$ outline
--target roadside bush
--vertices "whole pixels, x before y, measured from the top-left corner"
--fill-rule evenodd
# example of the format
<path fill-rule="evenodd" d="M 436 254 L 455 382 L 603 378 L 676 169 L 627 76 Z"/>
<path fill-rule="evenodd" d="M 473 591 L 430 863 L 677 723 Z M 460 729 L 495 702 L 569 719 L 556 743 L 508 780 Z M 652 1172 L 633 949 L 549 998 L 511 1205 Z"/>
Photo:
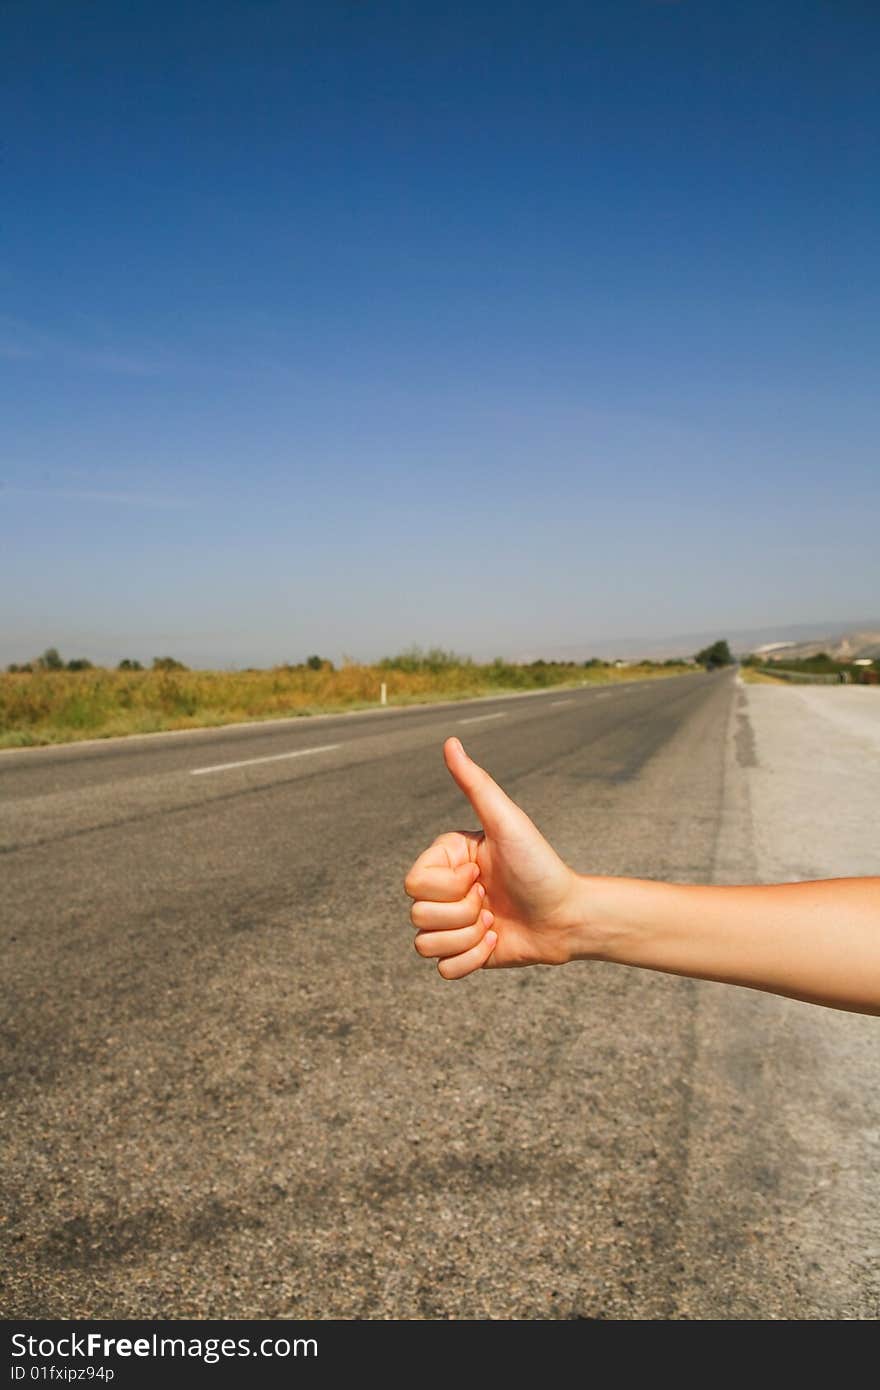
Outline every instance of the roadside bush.
<path fill-rule="evenodd" d="M 425 672 L 436 674 L 449 671 L 455 668 L 466 668 L 475 665 L 470 657 L 457 655 L 453 652 L 436 647 L 425 652 L 417 644 L 394 656 L 382 658 L 378 664 L 380 669 L 395 670 L 412 673 Z"/>

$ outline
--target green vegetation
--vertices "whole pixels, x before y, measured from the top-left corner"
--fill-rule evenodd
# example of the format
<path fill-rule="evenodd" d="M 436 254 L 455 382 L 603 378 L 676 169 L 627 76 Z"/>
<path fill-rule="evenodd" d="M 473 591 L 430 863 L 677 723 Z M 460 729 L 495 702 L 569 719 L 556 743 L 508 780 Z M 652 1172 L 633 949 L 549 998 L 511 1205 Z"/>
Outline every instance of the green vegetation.
<path fill-rule="evenodd" d="M 518 665 L 499 658 L 484 666 L 449 652 L 413 648 L 369 667 L 348 661 L 338 671 L 328 659 L 314 656 L 297 665 L 285 664 L 267 670 L 225 671 L 191 671 L 173 657 L 155 658 L 149 671 L 129 657 L 113 670 L 93 666 L 83 658 L 66 666 L 55 648 L 56 664 L 43 658 L 14 667 L 0 677 L 0 747 L 13 747 L 339 711 L 377 706 L 381 683 L 386 684 L 389 703 L 399 705 L 584 684 L 607 683 L 673 675 L 692 669 L 683 663 L 643 663 L 618 667 L 595 658 L 581 664 L 539 660 Z"/>
<path fill-rule="evenodd" d="M 834 661 L 825 651 L 809 658 L 787 658 L 783 655 L 775 658 L 759 655 L 750 655 L 744 659 L 744 665 L 790 670 L 811 674 L 835 674 L 842 670 L 850 668 L 850 663 L 841 663 Z"/>
<path fill-rule="evenodd" d="M 807 676 L 821 676 L 836 677 L 842 681 L 861 684 L 876 684 L 880 679 L 880 671 L 876 662 L 869 666 L 856 665 L 853 661 L 837 661 L 824 651 L 807 658 L 787 658 L 783 655 L 770 659 L 765 655 L 753 654 L 743 659 L 743 670 L 760 670 L 771 675 L 775 672 L 786 671 Z"/>
<path fill-rule="evenodd" d="M 378 664 L 380 669 L 414 673 L 414 672 L 437 674 L 457 668 L 471 668 L 474 664 L 470 658 L 459 656 L 452 652 L 437 648 L 432 648 L 425 652 L 416 644 L 395 656 L 383 658 Z M 495 658 L 496 662 L 500 662 L 501 658 Z"/>
<path fill-rule="evenodd" d="M 168 671 L 184 671 L 188 669 L 183 663 L 170 656 L 164 657 L 154 657 L 152 663 L 153 670 Z"/>
<path fill-rule="evenodd" d="M 81 671 L 93 668 L 93 663 L 85 657 L 75 658 L 65 663 L 56 647 L 46 649 L 41 655 L 31 661 L 19 664 L 11 663 L 7 668 L 8 673 L 27 673 L 35 671 Z"/>
<path fill-rule="evenodd" d="M 731 653 L 728 643 L 725 639 L 720 639 L 695 654 L 695 661 L 708 669 L 711 669 L 732 664 L 734 659 Z"/>

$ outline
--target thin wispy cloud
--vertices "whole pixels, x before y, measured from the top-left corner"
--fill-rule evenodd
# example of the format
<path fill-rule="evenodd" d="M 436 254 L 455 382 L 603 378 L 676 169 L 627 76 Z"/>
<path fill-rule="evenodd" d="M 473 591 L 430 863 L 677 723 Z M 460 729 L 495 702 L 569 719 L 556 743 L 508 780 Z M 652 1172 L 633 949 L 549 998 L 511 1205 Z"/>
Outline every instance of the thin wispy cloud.
<path fill-rule="evenodd" d="M 4 357 L 33 359 L 49 356 L 57 345 L 54 339 L 27 323 L 4 315 L 0 315 L 0 352 Z"/>
<path fill-rule="evenodd" d="M 144 492 L 107 489 L 50 487 L 40 488 L 31 488 L 16 486 L 5 486 L 0 483 L 0 503 L 4 498 L 15 497 L 48 500 L 54 499 L 117 505 L 135 508 L 152 509 L 185 509 L 193 504 L 190 499 L 167 493 Z"/>
<path fill-rule="evenodd" d="M 143 354 L 126 352 L 107 342 L 98 343 L 76 342 L 61 335 L 46 332 L 22 321 L 0 315 L 0 357 L 9 360 L 24 360 L 53 362 L 82 369 L 132 376 L 152 376 L 173 369 L 173 363 L 159 354 Z"/>
<path fill-rule="evenodd" d="M 156 376 L 168 369 L 168 365 L 108 350 L 92 352 L 78 352 L 74 359 L 79 366 L 95 370 L 131 376 Z"/>
<path fill-rule="evenodd" d="M 34 358 L 37 354 L 23 345 L 12 341 L 8 341 L 0 336 L 0 357 L 9 360 L 25 360 Z"/>
<path fill-rule="evenodd" d="M 45 331 L 31 324 L 0 314 L 0 360 L 37 364 L 119 376 L 153 378 L 182 375 L 243 381 L 272 376 L 302 380 L 302 365 L 291 363 L 278 355 L 283 336 L 280 330 L 257 352 L 251 351 L 247 358 L 236 362 L 218 361 L 209 352 L 197 357 L 166 350 L 162 345 L 150 344 L 143 350 L 122 347 L 113 334 L 93 325 L 85 315 L 80 315 L 81 326 L 66 334 Z M 241 336 L 238 326 L 229 331 Z"/>

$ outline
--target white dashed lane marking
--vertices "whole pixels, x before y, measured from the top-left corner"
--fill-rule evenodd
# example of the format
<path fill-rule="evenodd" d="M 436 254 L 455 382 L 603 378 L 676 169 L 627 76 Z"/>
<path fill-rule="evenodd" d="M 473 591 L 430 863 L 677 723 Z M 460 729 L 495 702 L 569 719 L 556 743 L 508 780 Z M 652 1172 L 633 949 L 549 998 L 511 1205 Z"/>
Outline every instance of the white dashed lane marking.
<path fill-rule="evenodd" d="M 255 758 L 190 770 L 192 775 L 201 775 L 229 770 L 242 767 L 272 762 L 335 750 L 342 745 L 334 744 L 295 750 L 280 754 Z"/>

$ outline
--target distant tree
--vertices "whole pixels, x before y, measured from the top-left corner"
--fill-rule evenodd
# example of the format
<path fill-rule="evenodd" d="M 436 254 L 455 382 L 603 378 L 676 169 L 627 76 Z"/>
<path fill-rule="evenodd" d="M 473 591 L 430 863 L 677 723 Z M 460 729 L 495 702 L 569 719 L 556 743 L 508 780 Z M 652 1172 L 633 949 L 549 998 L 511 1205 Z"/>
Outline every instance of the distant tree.
<path fill-rule="evenodd" d="M 42 669 L 47 670 L 56 671 L 64 669 L 64 663 L 57 648 L 51 647 L 44 651 L 42 655 L 37 659 L 37 663 Z"/>
<path fill-rule="evenodd" d="M 93 663 L 85 657 L 73 659 L 67 662 L 67 671 L 79 671 L 92 669 Z"/>
<path fill-rule="evenodd" d="M 21 670 L 18 664 L 13 662 L 8 664 L 6 669 L 8 673 L 17 673 Z"/>
<path fill-rule="evenodd" d="M 732 664 L 733 660 L 727 640 L 720 639 L 695 654 L 695 660 L 708 668 Z"/>
<path fill-rule="evenodd" d="M 168 656 L 164 657 L 154 657 L 152 663 L 153 670 L 163 670 L 167 671 L 174 670 L 187 670 L 188 668 L 183 663 L 172 657 Z"/>
<path fill-rule="evenodd" d="M 306 663 L 307 668 L 316 671 L 324 669 L 328 667 L 332 670 L 332 663 L 326 661 L 320 655 L 314 654 L 307 658 Z"/>
<path fill-rule="evenodd" d="M 138 660 L 126 658 L 120 661 L 117 669 L 125 671 L 138 671 L 143 670 L 143 666 Z"/>

